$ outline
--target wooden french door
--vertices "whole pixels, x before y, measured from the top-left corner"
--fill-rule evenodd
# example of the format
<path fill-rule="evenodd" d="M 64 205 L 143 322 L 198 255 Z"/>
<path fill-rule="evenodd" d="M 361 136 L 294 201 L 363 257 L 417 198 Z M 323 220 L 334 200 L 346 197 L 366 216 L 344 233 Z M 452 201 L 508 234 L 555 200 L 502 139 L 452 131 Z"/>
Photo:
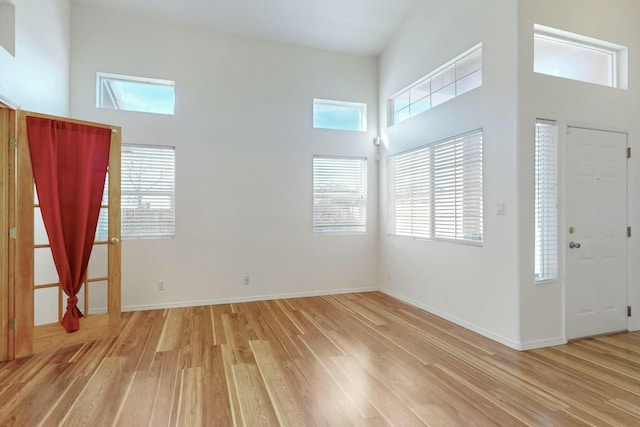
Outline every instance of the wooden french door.
<path fill-rule="evenodd" d="M 22 111 L 18 111 L 16 201 L 15 320 L 15 358 L 38 353 L 52 351 L 97 339 L 117 335 L 120 330 L 120 185 L 120 161 L 121 129 L 117 127 Z M 66 297 L 61 289 L 43 222 L 34 185 L 27 133 L 26 116 L 34 116 L 112 129 L 108 175 L 95 240 L 84 284 L 78 296 L 78 305 L 84 316 L 80 321 L 80 330 L 68 334 L 60 324 L 65 305 Z"/>

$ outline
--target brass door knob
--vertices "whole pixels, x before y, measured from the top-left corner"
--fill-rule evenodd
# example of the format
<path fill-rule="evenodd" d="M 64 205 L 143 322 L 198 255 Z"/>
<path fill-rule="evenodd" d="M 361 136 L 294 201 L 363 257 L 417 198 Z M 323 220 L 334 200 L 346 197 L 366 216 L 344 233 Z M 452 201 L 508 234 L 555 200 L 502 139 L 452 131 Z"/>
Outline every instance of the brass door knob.
<path fill-rule="evenodd" d="M 114 245 L 118 243 L 119 243 L 119 238 L 115 237 L 113 237 L 110 239 L 110 243 Z"/>

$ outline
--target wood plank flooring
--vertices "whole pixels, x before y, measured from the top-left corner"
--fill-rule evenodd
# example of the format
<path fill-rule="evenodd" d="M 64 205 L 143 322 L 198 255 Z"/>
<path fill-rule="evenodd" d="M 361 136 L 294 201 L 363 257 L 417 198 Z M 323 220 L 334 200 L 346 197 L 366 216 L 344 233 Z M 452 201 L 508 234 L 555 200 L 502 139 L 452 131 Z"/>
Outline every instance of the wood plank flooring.
<path fill-rule="evenodd" d="M 0 426 L 236 426 L 520 426 L 640 426 L 640 333 L 626 333 L 578 341 L 562 346 L 520 353 L 378 292 L 129 313 L 124 314 L 124 328 L 119 338 L 89 343 L 54 353 L 0 363 Z"/>

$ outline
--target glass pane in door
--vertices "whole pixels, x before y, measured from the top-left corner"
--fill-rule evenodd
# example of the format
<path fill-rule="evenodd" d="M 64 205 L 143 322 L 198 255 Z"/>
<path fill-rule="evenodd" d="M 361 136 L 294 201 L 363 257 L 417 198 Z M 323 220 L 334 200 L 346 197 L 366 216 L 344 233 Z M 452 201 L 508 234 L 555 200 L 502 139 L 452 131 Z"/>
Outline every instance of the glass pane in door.
<path fill-rule="evenodd" d="M 43 248 L 34 248 L 34 285 L 38 285 L 58 283 L 59 281 L 59 277 L 56 269 L 50 247 L 45 247 Z"/>
<path fill-rule="evenodd" d="M 59 286 L 54 287 L 37 289 L 34 290 L 34 326 L 59 322 Z"/>
<path fill-rule="evenodd" d="M 89 315 L 93 315 L 107 313 L 108 309 L 108 281 L 100 281 L 98 282 L 90 282 L 88 286 L 89 292 Z"/>

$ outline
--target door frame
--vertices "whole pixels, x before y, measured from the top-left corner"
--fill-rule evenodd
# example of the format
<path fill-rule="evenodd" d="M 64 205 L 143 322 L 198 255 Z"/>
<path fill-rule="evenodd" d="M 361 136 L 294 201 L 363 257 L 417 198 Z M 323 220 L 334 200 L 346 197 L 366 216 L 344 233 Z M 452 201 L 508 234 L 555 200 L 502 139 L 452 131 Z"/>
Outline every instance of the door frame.
<path fill-rule="evenodd" d="M 12 146 L 11 142 L 16 136 L 16 107 L 8 100 L 0 96 L 0 206 L 3 206 L 0 210 L 0 258 L 0 361 L 14 358 L 14 315 L 13 260 L 15 247 L 14 242 L 9 236 L 9 229 L 15 226 L 15 213 L 14 192 L 10 180 L 15 162 L 15 151 Z"/>
<path fill-rule="evenodd" d="M 558 251 L 559 275 L 562 282 L 562 329 L 564 341 L 568 342 L 567 325 L 567 315 L 568 303 L 566 270 L 568 241 L 566 233 L 568 223 L 566 206 L 567 166 L 567 152 L 568 132 L 569 128 L 579 128 L 588 130 L 619 133 L 627 135 L 627 148 L 630 147 L 631 130 L 627 128 L 594 123 L 589 123 L 569 120 L 565 121 L 557 120 L 558 130 L 558 183 L 557 187 L 558 211 L 558 243 L 560 250 Z M 627 238 L 626 251 L 627 269 L 626 274 L 627 300 L 629 304 L 630 298 L 630 256 L 629 241 Z M 626 206 L 627 226 L 630 226 L 629 197 L 629 161 L 626 170 Z M 630 324 L 631 318 L 627 318 L 627 330 L 630 330 Z"/>

